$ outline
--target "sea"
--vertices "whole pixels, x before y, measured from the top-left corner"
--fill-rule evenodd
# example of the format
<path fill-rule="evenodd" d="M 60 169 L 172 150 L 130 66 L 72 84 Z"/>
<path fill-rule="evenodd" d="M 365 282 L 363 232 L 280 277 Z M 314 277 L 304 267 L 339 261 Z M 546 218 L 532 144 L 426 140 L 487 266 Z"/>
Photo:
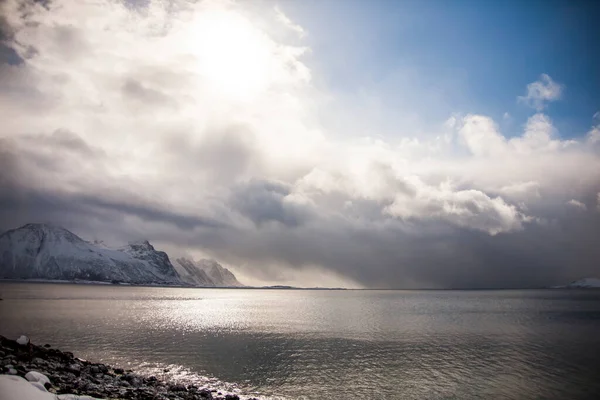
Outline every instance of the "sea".
<path fill-rule="evenodd" d="M 25 334 L 36 344 L 48 344 L 84 359 L 132 369 L 136 372 L 219 388 L 266 399 L 600 399 L 600 290 L 549 289 L 545 290 L 329 290 L 209 289 L 0 282 L 0 334 L 12 338 Z"/>

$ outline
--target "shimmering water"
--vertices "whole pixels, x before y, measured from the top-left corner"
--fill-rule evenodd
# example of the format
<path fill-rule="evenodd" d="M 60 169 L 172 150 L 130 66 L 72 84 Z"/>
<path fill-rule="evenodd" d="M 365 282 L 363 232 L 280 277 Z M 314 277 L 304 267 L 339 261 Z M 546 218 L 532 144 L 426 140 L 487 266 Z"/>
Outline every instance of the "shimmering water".
<path fill-rule="evenodd" d="M 355 398 L 420 399 L 600 399 L 600 291 L 568 290 L 492 291 L 328 291 L 181 289 L 51 284 L 2 283 L 0 289 L 0 333 L 11 338 L 25 332 L 36 343 L 48 343 L 86 358 L 154 373 L 170 365 L 170 374 L 192 380 L 205 376 L 236 384 L 244 392 L 291 399 Z"/>

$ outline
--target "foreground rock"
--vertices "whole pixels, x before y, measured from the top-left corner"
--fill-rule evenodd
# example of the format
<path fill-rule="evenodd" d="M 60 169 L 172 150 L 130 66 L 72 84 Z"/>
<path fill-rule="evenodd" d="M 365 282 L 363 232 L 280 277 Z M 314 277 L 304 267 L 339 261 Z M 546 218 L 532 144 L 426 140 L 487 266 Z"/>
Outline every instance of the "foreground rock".
<path fill-rule="evenodd" d="M 217 390 L 161 380 L 153 376 L 144 376 L 103 364 L 91 362 L 77 358 L 71 353 L 53 349 L 49 345 L 37 346 L 22 338 L 18 342 L 0 336 L 0 373 L 24 378 L 38 389 L 54 394 L 70 394 L 105 399 L 178 400 L 239 400 L 238 396 L 234 394 L 221 395 Z M 24 385 L 21 380 L 13 379 L 15 385 Z"/>

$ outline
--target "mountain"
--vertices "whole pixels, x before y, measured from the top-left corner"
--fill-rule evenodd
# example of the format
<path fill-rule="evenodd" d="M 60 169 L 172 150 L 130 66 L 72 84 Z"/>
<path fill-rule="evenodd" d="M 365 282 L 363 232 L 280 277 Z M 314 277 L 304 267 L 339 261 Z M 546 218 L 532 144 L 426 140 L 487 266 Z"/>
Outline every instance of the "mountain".
<path fill-rule="evenodd" d="M 221 266 L 217 261 L 208 259 L 202 259 L 198 261 L 194 261 L 184 258 L 178 258 L 175 265 L 182 279 L 188 283 L 200 286 L 233 287 L 239 287 L 243 286 L 229 270 Z"/>
<path fill-rule="evenodd" d="M 109 281 L 113 280 L 134 283 L 142 283 L 175 284 L 180 282 L 180 278 L 170 262 L 166 253 L 156 251 L 147 241 L 145 245 L 131 244 L 119 251 L 95 245 L 85 241 L 62 227 L 44 224 L 28 224 L 20 228 L 8 231 L 0 235 L 0 277 L 5 278 L 27 279 L 32 278 L 43 279 Z"/>
<path fill-rule="evenodd" d="M 85 280 L 92 281 L 116 281 L 137 284 L 191 284 L 201 286 L 241 286 L 233 274 L 213 261 L 223 277 L 216 279 L 218 275 L 211 269 L 206 272 L 202 269 L 198 270 L 194 263 L 184 268 L 185 276 L 191 275 L 194 279 L 183 279 L 173 265 L 165 252 L 156 250 L 148 241 L 132 242 L 115 250 L 110 248 L 100 241 L 88 242 L 62 227 L 45 224 L 28 224 L 19 228 L 8 231 L 0 235 L 0 278 L 17 279 Z"/>
<path fill-rule="evenodd" d="M 600 288 L 600 279 L 596 278 L 585 278 L 575 281 L 574 281 L 563 287 L 566 288 Z"/>
<path fill-rule="evenodd" d="M 176 267 L 182 280 L 190 284 L 209 287 L 213 286 L 217 286 L 202 268 L 198 267 L 193 261 L 183 258 L 176 259 L 175 267 Z M 178 266 L 182 268 L 177 268 Z"/>
<path fill-rule="evenodd" d="M 219 263 L 214 260 L 202 259 L 196 263 L 203 268 L 207 273 L 210 278 L 215 282 L 222 286 L 237 286 L 235 287 L 243 286 L 237 280 L 233 273 L 232 273 L 226 268 L 222 267 Z"/>

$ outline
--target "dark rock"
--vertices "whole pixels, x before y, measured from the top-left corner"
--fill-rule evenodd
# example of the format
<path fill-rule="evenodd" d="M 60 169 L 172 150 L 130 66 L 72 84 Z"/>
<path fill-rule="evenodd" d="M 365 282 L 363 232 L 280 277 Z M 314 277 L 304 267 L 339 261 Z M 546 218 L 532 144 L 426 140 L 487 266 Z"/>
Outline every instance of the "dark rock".
<path fill-rule="evenodd" d="M 182 384 L 174 384 L 169 386 L 169 390 L 176 392 L 182 392 L 187 391 L 187 388 Z"/>
<path fill-rule="evenodd" d="M 213 399 L 211 391 L 209 390 L 204 389 L 199 392 L 199 396 L 203 399 Z"/>
<path fill-rule="evenodd" d="M 117 368 L 113 369 L 114 373 L 117 374 L 123 374 L 124 372 L 125 371 L 121 368 Z"/>

